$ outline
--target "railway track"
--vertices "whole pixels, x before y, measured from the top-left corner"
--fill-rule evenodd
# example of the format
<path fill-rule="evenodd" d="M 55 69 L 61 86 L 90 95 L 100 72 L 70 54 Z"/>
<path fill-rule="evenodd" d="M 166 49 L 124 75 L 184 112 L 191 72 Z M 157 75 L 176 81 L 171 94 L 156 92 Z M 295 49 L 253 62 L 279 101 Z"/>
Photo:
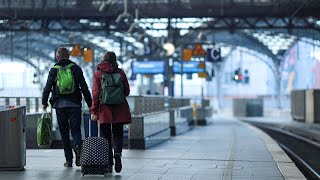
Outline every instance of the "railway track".
<path fill-rule="evenodd" d="M 271 136 L 275 140 L 277 141 L 280 146 L 290 157 L 305 176 L 308 180 L 320 180 L 320 144 L 316 142 L 283 129 L 266 125 L 267 124 L 249 122 L 253 125 L 261 129 Z"/>

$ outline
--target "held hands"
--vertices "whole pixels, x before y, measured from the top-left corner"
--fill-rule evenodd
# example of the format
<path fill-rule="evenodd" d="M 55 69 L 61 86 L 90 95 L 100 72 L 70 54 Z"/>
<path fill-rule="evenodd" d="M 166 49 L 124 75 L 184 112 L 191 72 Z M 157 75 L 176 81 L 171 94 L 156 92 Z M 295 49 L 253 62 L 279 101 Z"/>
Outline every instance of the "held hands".
<path fill-rule="evenodd" d="M 91 115 L 91 120 L 93 121 L 97 121 L 98 119 L 98 115 L 92 114 Z"/>

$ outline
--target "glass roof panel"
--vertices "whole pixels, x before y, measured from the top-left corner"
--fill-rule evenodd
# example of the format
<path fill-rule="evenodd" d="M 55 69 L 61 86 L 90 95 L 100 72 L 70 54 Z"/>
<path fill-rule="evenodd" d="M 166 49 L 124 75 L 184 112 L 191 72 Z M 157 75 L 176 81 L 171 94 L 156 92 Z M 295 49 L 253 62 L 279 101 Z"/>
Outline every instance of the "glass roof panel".
<path fill-rule="evenodd" d="M 271 50 L 275 55 L 278 54 L 279 51 L 283 50 L 287 50 L 296 39 L 296 37 L 288 34 L 279 33 L 277 34 L 273 34 L 273 33 L 269 31 L 266 31 L 262 32 L 256 32 L 252 33 L 252 36 Z"/>

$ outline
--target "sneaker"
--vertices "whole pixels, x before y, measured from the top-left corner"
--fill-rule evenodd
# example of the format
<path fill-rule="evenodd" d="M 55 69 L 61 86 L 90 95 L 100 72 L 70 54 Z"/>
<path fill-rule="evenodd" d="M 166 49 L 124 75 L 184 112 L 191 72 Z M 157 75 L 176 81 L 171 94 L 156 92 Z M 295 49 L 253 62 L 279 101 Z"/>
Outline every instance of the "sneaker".
<path fill-rule="evenodd" d="M 67 161 L 64 163 L 64 167 L 72 167 L 72 161 Z"/>
<path fill-rule="evenodd" d="M 114 156 L 115 162 L 115 170 L 118 174 L 122 169 L 121 158 L 121 155 L 118 153 L 117 152 Z"/>
<path fill-rule="evenodd" d="M 80 157 L 81 153 L 81 149 L 78 147 L 77 146 L 74 150 L 76 158 L 75 157 L 75 162 L 76 166 L 81 166 Z"/>

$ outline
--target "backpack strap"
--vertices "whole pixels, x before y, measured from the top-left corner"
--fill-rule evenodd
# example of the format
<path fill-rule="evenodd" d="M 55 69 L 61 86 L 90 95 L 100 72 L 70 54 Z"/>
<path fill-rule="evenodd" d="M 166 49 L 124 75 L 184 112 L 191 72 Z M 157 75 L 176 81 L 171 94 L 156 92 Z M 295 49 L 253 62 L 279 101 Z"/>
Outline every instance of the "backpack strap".
<path fill-rule="evenodd" d="M 107 74 L 107 73 L 99 69 L 98 71 L 102 74 Z"/>
<path fill-rule="evenodd" d="M 70 63 L 65 67 L 70 68 L 75 65 L 74 63 Z"/>
<path fill-rule="evenodd" d="M 103 74 L 109 74 L 116 73 L 120 73 L 120 68 L 115 68 L 114 72 L 110 72 L 110 73 L 104 71 L 100 69 L 97 70 Z"/>
<path fill-rule="evenodd" d="M 110 74 L 111 76 L 112 82 L 114 85 L 114 79 L 112 74 L 115 73 L 120 73 L 120 68 L 115 68 L 114 72 L 110 73 L 103 71 L 100 69 L 97 71 L 101 72 L 102 76 L 104 74 Z"/>
<path fill-rule="evenodd" d="M 57 65 L 53 66 L 52 68 L 60 70 L 58 69 L 61 69 L 61 66 Z"/>
<path fill-rule="evenodd" d="M 70 68 L 75 65 L 74 63 L 70 63 L 66 66 L 65 67 L 69 69 Z M 59 65 L 56 65 L 51 68 L 59 69 L 63 68 L 63 67 Z"/>

